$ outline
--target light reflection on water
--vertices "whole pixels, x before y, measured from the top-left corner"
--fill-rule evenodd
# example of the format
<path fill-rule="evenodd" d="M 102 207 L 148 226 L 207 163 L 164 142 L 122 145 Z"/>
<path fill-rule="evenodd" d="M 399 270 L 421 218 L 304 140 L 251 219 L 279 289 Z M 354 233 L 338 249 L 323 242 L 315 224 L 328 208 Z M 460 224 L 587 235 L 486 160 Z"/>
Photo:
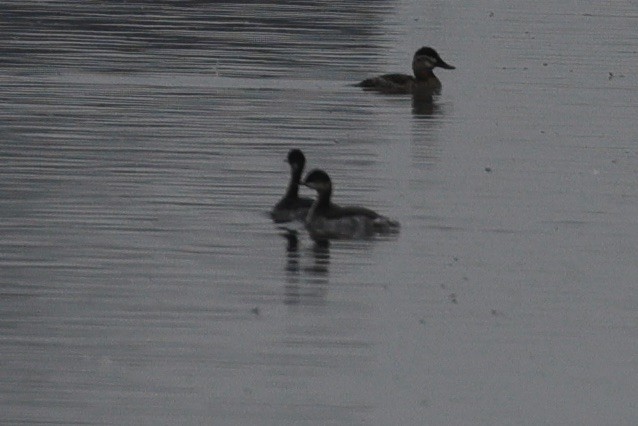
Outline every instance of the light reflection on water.
<path fill-rule="evenodd" d="M 434 424 L 571 422 L 569 404 L 583 410 L 580 401 L 612 396 L 588 415 L 593 419 L 630 418 L 635 411 L 618 396 L 635 394 L 635 383 L 625 373 L 635 349 L 634 299 L 636 216 L 635 76 L 631 72 L 631 41 L 635 39 L 632 5 L 618 5 L 618 13 L 604 13 L 595 5 L 558 13 L 540 12 L 544 4 L 518 5 L 495 11 L 492 4 L 460 5 L 378 1 L 360 2 L 117 2 L 79 3 L 27 1 L 3 3 L 0 121 L 0 269 L 1 423 L 193 424 L 422 424 L 425 417 Z M 310 168 L 327 168 L 335 182 L 335 202 L 370 206 L 401 221 L 403 232 L 394 238 L 316 245 L 300 225 L 274 226 L 265 214 L 287 184 L 285 153 L 292 146 L 303 148 Z M 440 73 L 444 93 L 431 96 L 386 96 L 362 92 L 350 84 L 377 72 L 408 72 L 413 49 L 432 42 L 458 70 Z M 552 400 L 568 401 L 566 410 L 550 409 Z M 598 383 L 580 392 L 569 384 Z M 513 409 L 501 401 L 526 401 Z"/>

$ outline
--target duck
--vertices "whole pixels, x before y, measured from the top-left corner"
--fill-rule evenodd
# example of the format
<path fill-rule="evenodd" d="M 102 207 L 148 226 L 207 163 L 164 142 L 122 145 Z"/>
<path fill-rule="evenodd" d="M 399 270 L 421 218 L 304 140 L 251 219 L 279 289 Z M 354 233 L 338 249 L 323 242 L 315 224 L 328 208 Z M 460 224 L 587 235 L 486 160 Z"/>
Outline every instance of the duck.
<path fill-rule="evenodd" d="M 311 198 L 299 196 L 299 183 L 302 177 L 306 159 L 302 151 L 298 149 L 291 149 L 288 154 L 285 161 L 290 165 L 290 180 L 285 195 L 275 204 L 270 213 L 272 220 L 276 223 L 280 223 L 291 222 L 297 220 L 303 221 L 307 215 L 308 211 L 312 205 L 314 200 Z"/>
<path fill-rule="evenodd" d="M 414 76 L 399 73 L 387 74 L 366 79 L 355 85 L 361 87 L 365 90 L 371 90 L 386 93 L 414 93 L 425 90 L 435 92 L 441 91 L 442 86 L 441 82 L 432 71 L 436 67 L 453 70 L 457 68 L 445 62 L 440 56 L 436 50 L 430 47 L 422 47 L 414 54 L 412 65 Z"/>
<path fill-rule="evenodd" d="M 367 238 L 380 234 L 389 234 L 398 233 L 400 226 L 398 222 L 367 208 L 356 206 L 339 206 L 331 202 L 332 184 L 329 176 L 324 170 L 316 169 L 308 173 L 302 184 L 307 187 L 315 190 L 317 195 L 305 218 L 305 226 L 313 240 L 346 239 L 358 239 Z"/>

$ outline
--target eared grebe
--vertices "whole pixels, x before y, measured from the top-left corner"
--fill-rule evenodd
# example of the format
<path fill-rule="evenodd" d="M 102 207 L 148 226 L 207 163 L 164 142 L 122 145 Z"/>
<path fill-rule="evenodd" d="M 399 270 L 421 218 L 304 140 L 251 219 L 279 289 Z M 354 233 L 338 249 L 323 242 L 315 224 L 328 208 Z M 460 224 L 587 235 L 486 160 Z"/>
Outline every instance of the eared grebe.
<path fill-rule="evenodd" d="M 356 85 L 365 89 L 378 91 L 386 93 L 412 93 L 421 90 L 439 91 L 442 86 L 441 81 L 433 74 L 433 68 L 438 67 L 446 69 L 455 69 L 455 67 L 444 62 L 439 55 L 433 48 L 427 47 L 423 47 L 414 54 L 412 65 L 414 76 L 403 74 L 387 74 L 366 79 Z"/>
<path fill-rule="evenodd" d="M 308 174 L 303 182 L 304 185 L 317 191 L 317 196 L 306 217 L 305 224 L 312 238 L 318 240 L 324 240 L 334 238 L 343 238 L 348 239 L 369 237 L 375 234 L 385 234 L 398 232 L 400 224 L 369 209 L 361 207 L 340 207 L 331 202 L 332 187 L 330 177 L 323 170 L 313 170 Z"/>
<path fill-rule="evenodd" d="M 291 178 L 285 195 L 274 207 L 271 212 L 271 217 L 276 223 L 289 222 L 297 219 L 301 220 L 305 219 L 307 213 L 313 202 L 312 198 L 299 197 L 299 183 L 301 179 L 303 170 L 305 163 L 305 155 L 298 149 L 293 149 L 289 151 L 286 161 L 289 163 L 291 171 Z"/>

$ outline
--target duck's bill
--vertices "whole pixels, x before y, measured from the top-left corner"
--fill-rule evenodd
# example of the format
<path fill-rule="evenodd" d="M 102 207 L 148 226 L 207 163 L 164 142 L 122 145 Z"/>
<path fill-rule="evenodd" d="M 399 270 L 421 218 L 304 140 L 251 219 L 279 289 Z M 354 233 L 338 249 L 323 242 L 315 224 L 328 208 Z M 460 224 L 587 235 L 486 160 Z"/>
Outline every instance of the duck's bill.
<path fill-rule="evenodd" d="M 442 68 L 447 69 L 455 69 L 455 66 L 453 66 L 447 63 L 442 60 L 437 64 L 437 65 Z"/>

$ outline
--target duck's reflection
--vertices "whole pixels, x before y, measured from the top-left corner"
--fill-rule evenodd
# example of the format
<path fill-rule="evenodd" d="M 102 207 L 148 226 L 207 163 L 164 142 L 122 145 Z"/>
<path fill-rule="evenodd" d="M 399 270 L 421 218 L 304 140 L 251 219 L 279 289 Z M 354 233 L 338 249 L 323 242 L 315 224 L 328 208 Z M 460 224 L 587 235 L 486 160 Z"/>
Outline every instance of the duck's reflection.
<path fill-rule="evenodd" d="M 286 229 L 282 236 L 287 240 L 286 249 L 286 262 L 285 266 L 286 276 L 286 280 L 284 292 L 284 304 L 293 305 L 301 304 L 314 305 L 324 303 L 327 290 L 330 258 L 329 247 L 329 241 L 319 241 L 314 243 L 310 252 L 312 262 L 307 266 L 302 266 L 306 256 L 299 252 L 299 246 L 298 233 L 294 230 Z"/>
<path fill-rule="evenodd" d="M 412 92 L 412 115 L 413 119 L 411 123 L 411 155 L 412 165 L 416 167 L 426 167 L 438 161 L 440 156 L 440 131 L 443 126 L 444 122 L 442 118 L 448 113 L 449 103 L 441 102 L 440 90 L 424 90 Z"/>
<path fill-rule="evenodd" d="M 412 93 L 412 113 L 415 117 L 428 118 L 440 113 L 440 109 L 436 102 L 436 98 L 440 94 L 440 90 L 425 89 L 423 90 L 418 90 Z"/>

